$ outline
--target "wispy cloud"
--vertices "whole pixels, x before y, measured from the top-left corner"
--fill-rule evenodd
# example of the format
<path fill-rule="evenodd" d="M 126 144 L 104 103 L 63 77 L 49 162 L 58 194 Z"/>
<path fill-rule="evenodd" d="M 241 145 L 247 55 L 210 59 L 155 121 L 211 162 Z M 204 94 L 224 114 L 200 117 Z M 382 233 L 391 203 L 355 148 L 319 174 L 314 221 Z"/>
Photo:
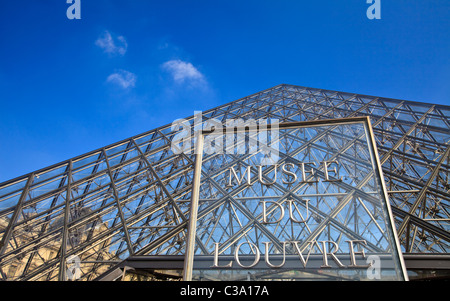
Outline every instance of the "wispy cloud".
<path fill-rule="evenodd" d="M 170 73 L 174 81 L 178 83 L 182 83 L 187 82 L 191 83 L 206 84 L 205 79 L 203 74 L 195 67 L 191 63 L 180 60 L 171 60 L 162 64 L 162 69 Z"/>
<path fill-rule="evenodd" d="M 95 43 L 98 47 L 102 48 L 104 52 L 110 54 L 114 55 L 115 54 L 122 55 L 122 57 L 126 53 L 128 46 L 126 39 L 122 36 L 113 37 L 109 31 L 105 31 L 96 41 Z"/>
<path fill-rule="evenodd" d="M 118 70 L 114 73 L 110 74 L 107 79 L 107 82 L 109 82 L 119 86 L 122 88 L 126 89 L 131 88 L 135 86 L 137 80 L 137 76 L 133 73 L 125 70 L 119 69 L 121 70 Z"/>

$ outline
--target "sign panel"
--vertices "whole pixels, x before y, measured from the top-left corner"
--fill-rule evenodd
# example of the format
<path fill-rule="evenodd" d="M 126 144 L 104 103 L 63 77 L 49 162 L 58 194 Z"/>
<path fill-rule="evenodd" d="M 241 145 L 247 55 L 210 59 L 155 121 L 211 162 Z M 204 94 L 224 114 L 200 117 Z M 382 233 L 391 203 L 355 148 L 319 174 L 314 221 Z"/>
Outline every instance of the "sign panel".
<path fill-rule="evenodd" d="M 304 280 L 308 279 L 343 280 L 406 280 L 407 276 L 401 256 L 370 123 L 369 118 L 349 118 L 334 120 L 277 124 L 276 120 L 262 120 L 233 124 L 234 128 L 215 128 L 197 137 L 197 157 L 185 267 L 185 280 Z"/>

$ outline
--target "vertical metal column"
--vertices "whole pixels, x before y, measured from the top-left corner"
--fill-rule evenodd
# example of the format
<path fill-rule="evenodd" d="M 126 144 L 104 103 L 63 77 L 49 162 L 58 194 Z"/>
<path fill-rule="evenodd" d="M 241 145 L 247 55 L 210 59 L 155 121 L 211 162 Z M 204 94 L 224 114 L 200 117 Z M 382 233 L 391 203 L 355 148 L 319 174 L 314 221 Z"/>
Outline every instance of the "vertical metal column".
<path fill-rule="evenodd" d="M 397 248 L 394 252 L 398 255 L 401 271 L 405 281 L 408 281 L 409 279 L 407 272 L 406 267 L 401 250 L 400 244 L 398 236 L 396 229 L 392 211 L 385 181 L 381 162 L 378 154 L 377 147 L 370 119 L 370 117 L 366 117 L 365 128 L 367 132 L 367 138 L 368 144 L 370 151 L 373 155 L 373 159 L 376 166 L 375 172 L 378 171 L 377 176 L 380 180 L 381 190 L 381 194 L 384 196 L 386 209 L 387 209 L 389 226 L 393 234 L 394 245 L 392 247 Z"/>
<path fill-rule="evenodd" d="M 183 281 L 191 281 L 192 279 L 193 263 L 195 247 L 196 228 L 197 220 L 198 209 L 199 195 L 201 175 L 202 157 L 203 151 L 203 144 L 204 138 L 203 134 L 198 134 L 197 138 L 195 150 L 196 152 L 195 157 L 194 174 L 193 185 L 191 195 L 191 204 L 187 236 L 185 258 L 184 262 Z"/>
<path fill-rule="evenodd" d="M 70 160 L 68 165 L 67 180 L 67 184 L 66 197 L 64 211 L 64 220 L 62 234 L 62 241 L 60 255 L 60 264 L 59 277 L 59 281 L 66 281 L 66 260 L 67 242 L 69 229 L 68 228 L 69 219 L 70 211 L 71 186 L 72 168 L 72 160 Z"/>

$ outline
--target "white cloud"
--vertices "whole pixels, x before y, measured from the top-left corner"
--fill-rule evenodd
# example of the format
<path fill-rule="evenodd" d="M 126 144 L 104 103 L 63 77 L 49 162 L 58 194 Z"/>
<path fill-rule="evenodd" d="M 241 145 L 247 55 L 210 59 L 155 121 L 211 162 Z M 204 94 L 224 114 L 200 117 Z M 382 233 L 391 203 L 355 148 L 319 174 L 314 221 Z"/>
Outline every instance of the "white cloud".
<path fill-rule="evenodd" d="M 109 31 L 105 31 L 96 41 L 95 44 L 99 47 L 103 49 L 105 53 L 112 54 L 118 54 L 123 56 L 126 52 L 128 47 L 126 40 L 123 36 L 118 36 L 114 38 Z"/>
<path fill-rule="evenodd" d="M 107 81 L 108 82 L 115 84 L 125 89 L 129 88 L 134 87 L 136 82 L 137 78 L 135 74 L 125 70 L 118 70 L 118 71 L 108 76 Z"/>
<path fill-rule="evenodd" d="M 171 74 L 174 81 L 178 83 L 182 83 L 186 81 L 193 83 L 205 83 L 204 75 L 196 68 L 189 62 L 178 60 L 172 60 L 165 62 L 162 66 L 163 69 Z"/>

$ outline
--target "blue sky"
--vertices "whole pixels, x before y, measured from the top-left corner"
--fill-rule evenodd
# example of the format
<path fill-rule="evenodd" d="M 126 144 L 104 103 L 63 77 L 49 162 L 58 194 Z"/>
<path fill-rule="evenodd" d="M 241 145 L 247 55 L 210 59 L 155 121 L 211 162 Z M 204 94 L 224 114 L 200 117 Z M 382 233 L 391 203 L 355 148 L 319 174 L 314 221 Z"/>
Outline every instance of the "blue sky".
<path fill-rule="evenodd" d="M 81 0 L 81 20 L 68 20 L 66 0 L 30 0 L 12 1 L 0 0 L 0 142 L 0 182 L 19 176 L 169 123 L 175 119 L 193 115 L 194 110 L 206 110 L 282 83 L 379 96 L 450 105 L 450 0 L 381 0 L 381 20 L 369 20 L 366 16 L 367 0 L 310 0 L 306 1 L 200 0 L 159 1 L 145 0 Z"/>

